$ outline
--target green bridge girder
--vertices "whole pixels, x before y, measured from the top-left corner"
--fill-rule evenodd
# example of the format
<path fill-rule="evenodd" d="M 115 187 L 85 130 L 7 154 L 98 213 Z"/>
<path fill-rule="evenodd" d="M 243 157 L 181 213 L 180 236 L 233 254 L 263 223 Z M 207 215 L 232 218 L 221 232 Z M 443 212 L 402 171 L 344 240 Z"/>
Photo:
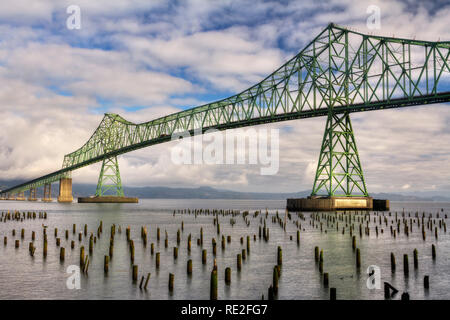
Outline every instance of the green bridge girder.
<path fill-rule="evenodd" d="M 169 141 L 175 135 L 185 132 L 192 134 L 202 134 L 209 129 L 223 130 L 274 122 L 322 116 L 328 116 L 327 125 L 337 114 L 345 114 L 344 121 L 351 127 L 349 113 L 445 102 L 450 101 L 450 41 L 432 42 L 362 34 L 331 23 L 299 53 L 259 83 L 244 91 L 228 98 L 165 116 L 148 122 L 137 124 L 128 121 L 116 114 L 107 113 L 89 140 L 80 148 L 64 157 L 62 169 L 0 192 L 0 195 L 13 194 L 56 181 L 77 169 L 97 162 L 104 161 L 134 150 Z M 353 190 L 358 190 L 363 194 L 367 194 L 353 134 L 345 134 L 345 143 L 354 144 L 353 155 L 359 160 L 352 170 L 363 178 L 352 181 L 342 161 L 347 161 L 350 155 L 345 150 L 343 159 L 326 146 L 337 144 L 336 135 L 327 126 L 330 142 L 324 138 L 312 195 L 322 194 L 329 195 L 343 194 L 349 196 L 354 195 Z M 345 184 L 334 169 L 344 167 Z M 338 190 L 332 186 L 333 180 L 340 181 Z M 322 161 L 328 152 L 328 161 Z M 356 186 L 346 186 L 349 181 Z"/>

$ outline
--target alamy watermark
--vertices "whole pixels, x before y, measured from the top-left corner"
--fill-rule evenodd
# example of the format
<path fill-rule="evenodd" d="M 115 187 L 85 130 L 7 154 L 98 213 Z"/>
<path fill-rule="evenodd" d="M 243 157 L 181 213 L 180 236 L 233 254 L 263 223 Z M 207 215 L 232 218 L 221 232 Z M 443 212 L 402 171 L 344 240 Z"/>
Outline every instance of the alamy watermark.
<path fill-rule="evenodd" d="M 202 134 L 202 129 L 195 129 L 193 136 L 188 132 L 174 133 L 171 137 L 172 140 L 177 140 L 178 144 L 171 149 L 171 159 L 174 164 L 183 164 L 187 165 L 196 164 L 219 165 L 242 165 L 246 164 L 251 165 L 260 165 L 260 175 L 274 175 L 278 173 L 279 167 L 279 130 L 275 129 L 257 128 L 248 128 L 223 131 L 219 131 L 214 129 L 209 129 Z"/>
<path fill-rule="evenodd" d="M 369 290 L 377 289 L 381 289 L 381 271 L 379 266 L 374 265 L 370 265 L 367 269 L 367 273 L 369 276 L 366 282 L 366 285 Z"/>
<path fill-rule="evenodd" d="M 80 284 L 81 274 L 80 267 L 76 265 L 69 265 L 66 270 L 66 271 L 69 275 L 68 279 L 66 281 L 66 285 L 67 289 L 71 290 L 76 289 L 81 289 L 81 282 Z"/>
<path fill-rule="evenodd" d="M 368 5 L 366 12 L 369 16 L 366 21 L 366 25 L 368 29 L 372 30 L 377 29 L 377 30 L 381 28 L 381 8 L 375 5 L 370 5 L 369 7 Z"/>
<path fill-rule="evenodd" d="M 77 30 L 81 29 L 81 10 L 79 6 L 77 5 L 71 5 L 67 7 L 66 12 L 69 15 L 66 20 L 66 25 L 67 29 L 72 30 L 77 29 Z"/>

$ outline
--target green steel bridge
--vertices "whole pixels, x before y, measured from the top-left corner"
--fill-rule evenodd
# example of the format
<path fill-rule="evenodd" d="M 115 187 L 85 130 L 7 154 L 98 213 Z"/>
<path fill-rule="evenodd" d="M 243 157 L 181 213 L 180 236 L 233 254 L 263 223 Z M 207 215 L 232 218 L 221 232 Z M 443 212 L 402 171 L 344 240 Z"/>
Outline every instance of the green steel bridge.
<path fill-rule="evenodd" d="M 311 195 L 339 196 L 350 197 L 368 195 L 350 119 L 350 113 L 446 102 L 450 101 L 450 41 L 423 41 L 363 34 L 334 24 L 330 24 L 295 56 L 263 80 L 248 89 L 228 98 L 175 113 L 144 123 L 136 124 L 128 121 L 116 114 L 107 113 L 88 141 L 79 149 L 64 156 L 62 169 L 0 192 L 1 198 L 24 197 L 24 191 L 30 191 L 30 198 L 36 198 L 36 188 L 44 186 L 44 198 L 48 197 L 52 182 L 60 181 L 60 195 L 62 180 L 69 179 L 71 188 L 70 172 L 97 162 L 103 162 L 95 196 L 114 195 L 123 196 L 117 156 L 138 149 L 170 141 L 173 135 L 184 133 L 202 134 L 211 129 L 223 130 L 289 120 L 323 116 L 327 118 L 317 169 Z"/>

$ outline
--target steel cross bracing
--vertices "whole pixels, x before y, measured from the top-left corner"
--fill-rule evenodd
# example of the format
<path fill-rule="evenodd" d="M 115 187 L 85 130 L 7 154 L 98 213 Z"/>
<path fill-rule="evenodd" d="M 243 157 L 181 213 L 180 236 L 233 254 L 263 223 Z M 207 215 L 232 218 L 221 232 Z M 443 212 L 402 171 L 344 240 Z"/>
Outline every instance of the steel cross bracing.
<path fill-rule="evenodd" d="M 95 196 L 124 196 L 124 192 L 122 186 L 119 168 L 118 164 L 117 157 L 112 157 L 103 160 Z"/>
<path fill-rule="evenodd" d="M 188 131 L 193 135 L 195 130 L 202 133 L 211 128 L 222 130 L 281 121 L 337 114 L 393 108 L 444 102 L 450 101 L 450 41 L 432 42 L 362 34 L 336 25 L 330 24 L 299 53 L 274 72 L 259 83 L 240 93 L 225 99 L 165 116 L 151 121 L 139 124 L 132 123 L 115 114 L 106 114 L 91 138 L 79 149 L 65 156 L 62 169 L 44 176 L 3 191 L 0 193 L 15 193 L 58 180 L 63 176 L 79 168 L 144 147 L 169 141 L 172 135 Z"/>

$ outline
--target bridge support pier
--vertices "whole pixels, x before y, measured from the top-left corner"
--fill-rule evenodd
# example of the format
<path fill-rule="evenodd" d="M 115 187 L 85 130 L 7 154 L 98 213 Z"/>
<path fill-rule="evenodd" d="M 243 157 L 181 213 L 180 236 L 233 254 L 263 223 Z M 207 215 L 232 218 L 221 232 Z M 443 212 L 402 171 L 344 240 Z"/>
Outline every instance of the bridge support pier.
<path fill-rule="evenodd" d="M 29 190 L 29 194 L 28 201 L 37 201 L 36 194 L 36 188 L 32 188 Z"/>
<path fill-rule="evenodd" d="M 102 164 L 101 171 L 99 177 L 95 197 L 78 197 L 78 202 L 81 203 L 138 203 L 138 198 L 134 197 L 125 197 L 122 185 L 117 157 L 116 156 L 104 159 Z"/>
<path fill-rule="evenodd" d="M 58 202 L 66 203 L 70 203 L 73 201 L 72 188 L 72 178 L 61 178 L 59 184 L 59 191 Z"/>
<path fill-rule="evenodd" d="M 19 201 L 23 201 L 27 200 L 25 198 L 24 191 L 19 191 L 21 192 L 18 192 L 16 200 Z"/>
<path fill-rule="evenodd" d="M 317 168 L 312 193 L 310 197 L 302 199 L 287 199 L 287 209 L 294 211 L 324 211 L 347 210 L 374 210 L 374 200 L 368 195 L 350 118 L 348 111 L 341 114 L 335 114 L 330 106 L 329 110 Z M 387 208 L 389 211 L 389 203 L 383 203 L 384 200 L 375 200 L 378 208 Z"/>
<path fill-rule="evenodd" d="M 51 183 L 46 183 L 44 186 L 44 194 L 42 200 L 42 201 L 46 202 L 50 202 L 52 201 L 51 194 Z"/>

